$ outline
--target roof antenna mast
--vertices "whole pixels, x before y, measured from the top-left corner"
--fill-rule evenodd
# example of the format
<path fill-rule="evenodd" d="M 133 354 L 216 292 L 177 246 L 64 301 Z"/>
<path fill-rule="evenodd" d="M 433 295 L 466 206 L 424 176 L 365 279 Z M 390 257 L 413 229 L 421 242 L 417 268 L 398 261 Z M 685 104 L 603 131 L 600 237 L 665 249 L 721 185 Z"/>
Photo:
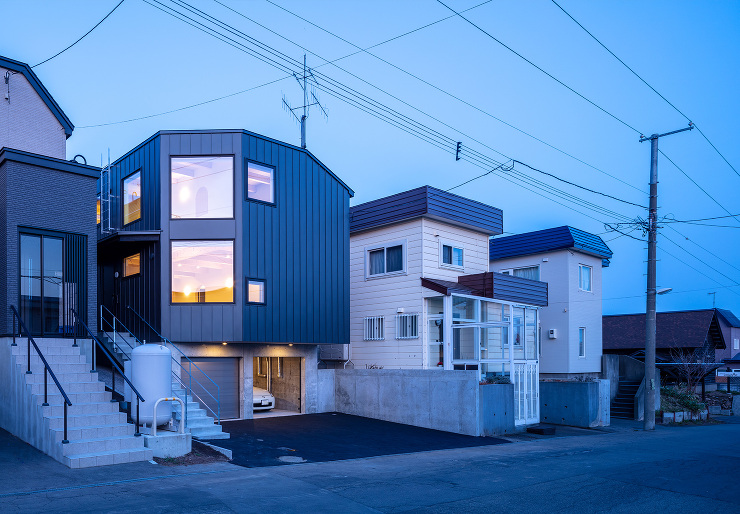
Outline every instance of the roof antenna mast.
<path fill-rule="evenodd" d="M 300 124 L 301 132 L 301 148 L 306 148 L 306 125 L 311 106 L 318 106 L 321 110 L 325 118 L 328 118 L 328 113 L 321 104 L 317 96 L 313 85 L 318 83 L 310 68 L 306 66 L 306 54 L 304 54 L 303 65 L 303 73 L 299 76 L 294 71 L 293 75 L 303 92 L 303 104 L 294 108 L 286 101 L 284 94 L 282 102 L 284 109 L 290 112 Z M 297 110 L 302 110 L 302 115 L 299 117 L 296 113 Z"/>

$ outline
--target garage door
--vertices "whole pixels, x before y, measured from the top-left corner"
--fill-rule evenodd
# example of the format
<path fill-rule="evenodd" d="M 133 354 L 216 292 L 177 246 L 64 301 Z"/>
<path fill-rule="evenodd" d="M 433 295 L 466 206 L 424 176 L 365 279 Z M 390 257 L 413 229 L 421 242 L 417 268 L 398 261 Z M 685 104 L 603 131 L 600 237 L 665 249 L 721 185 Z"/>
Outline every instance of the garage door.
<path fill-rule="evenodd" d="M 191 361 L 196 365 L 192 366 L 193 391 L 212 411 L 206 409 L 208 416 L 213 416 L 212 412 L 218 412 L 218 404 L 213 398 L 220 398 L 220 411 L 221 419 L 236 419 L 240 417 L 239 358 L 198 358 Z M 189 369 L 189 362 L 184 358 L 181 363 L 185 368 Z M 193 395 L 194 400 L 198 401 L 197 397 Z M 218 385 L 217 389 L 213 382 Z"/>

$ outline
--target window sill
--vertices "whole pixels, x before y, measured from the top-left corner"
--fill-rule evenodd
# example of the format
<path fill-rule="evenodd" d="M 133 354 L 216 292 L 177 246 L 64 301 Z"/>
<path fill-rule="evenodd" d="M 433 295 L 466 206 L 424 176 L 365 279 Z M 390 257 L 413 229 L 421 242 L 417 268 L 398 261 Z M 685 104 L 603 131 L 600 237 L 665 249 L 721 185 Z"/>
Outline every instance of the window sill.
<path fill-rule="evenodd" d="M 464 272 L 464 266 L 458 266 L 450 264 L 440 264 L 439 268 L 444 269 L 448 269 L 456 271 Z"/>
<path fill-rule="evenodd" d="M 373 280 L 392 277 L 399 276 L 404 276 L 409 274 L 405 271 L 401 271 L 397 272 L 393 272 L 380 274 L 370 275 L 366 276 L 365 280 Z"/>

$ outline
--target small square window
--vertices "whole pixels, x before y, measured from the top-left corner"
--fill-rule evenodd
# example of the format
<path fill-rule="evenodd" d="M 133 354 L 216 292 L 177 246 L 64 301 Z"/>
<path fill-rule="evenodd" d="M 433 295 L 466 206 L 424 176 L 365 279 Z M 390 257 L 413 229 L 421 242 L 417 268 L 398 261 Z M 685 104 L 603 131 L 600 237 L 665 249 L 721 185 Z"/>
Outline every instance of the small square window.
<path fill-rule="evenodd" d="M 274 169 L 269 167 L 249 162 L 247 164 L 247 198 L 253 200 L 257 200 L 269 203 L 274 203 Z"/>
<path fill-rule="evenodd" d="M 384 316 L 375 316 L 373 317 L 366 317 L 364 320 L 364 340 L 384 340 Z"/>
<path fill-rule="evenodd" d="M 455 245 L 442 243 L 441 248 L 441 265 L 447 267 L 453 267 L 462 268 L 464 265 L 464 252 L 463 248 L 454 246 Z"/>
<path fill-rule="evenodd" d="M 415 313 L 416 314 L 396 314 L 396 339 L 414 339 L 419 337 L 419 315 Z"/>
<path fill-rule="evenodd" d="M 141 259 L 141 255 L 142 254 L 138 253 L 125 258 L 124 257 L 123 264 L 123 276 L 124 278 L 140 274 Z"/>
<path fill-rule="evenodd" d="M 247 303 L 258 304 L 265 304 L 265 281 L 258 279 L 247 279 Z"/>

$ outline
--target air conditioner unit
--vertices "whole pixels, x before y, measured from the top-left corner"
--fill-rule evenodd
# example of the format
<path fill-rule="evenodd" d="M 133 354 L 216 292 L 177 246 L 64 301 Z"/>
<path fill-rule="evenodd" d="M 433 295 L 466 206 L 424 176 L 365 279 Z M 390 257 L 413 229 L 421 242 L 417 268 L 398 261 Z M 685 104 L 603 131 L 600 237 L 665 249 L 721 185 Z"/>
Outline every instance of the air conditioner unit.
<path fill-rule="evenodd" d="M 556 339 L 557 337 L 557 330 L 555 329 L 549 329 L 548 334 L 548 338 L 551 339 Z"/>
<path fill-rule="evenodd" d="M 325 344 L 323 345 L 319 345 L 319 357 L 321 360 L 346 361 L 349 359 L 349 344 Z"/>

